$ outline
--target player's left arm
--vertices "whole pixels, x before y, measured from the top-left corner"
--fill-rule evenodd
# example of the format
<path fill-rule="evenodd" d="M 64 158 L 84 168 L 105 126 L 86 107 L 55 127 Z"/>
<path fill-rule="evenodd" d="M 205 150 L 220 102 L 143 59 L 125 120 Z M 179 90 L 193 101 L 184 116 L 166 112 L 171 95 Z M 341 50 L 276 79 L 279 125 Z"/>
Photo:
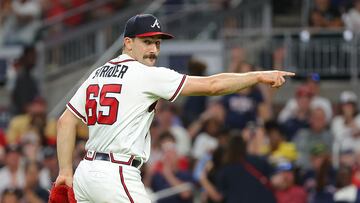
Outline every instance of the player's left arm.
<path fill-rule="evenodd" d="M 57 152 L 59 164 L 59 175 L 54 185 L 66 185 L 72 188 L 73 166 L 73 153 L 75 144 L 76 132 L 76 126 L 79 120 L 72 112 L 66 109 L 62 115 L 59 119 L 57 125 Z"/>
<path fill-rule="evenodd" d="M 195 96 L 200 95 L 209 96 L 213 96 L 229 94 L 238 92 L 243 89 L 250 87 L 256 84 L 261 83 L 271 85 L 271 87 L 277 88 L 281 86 L 285 83 L 285 76 L 293 76 L 296 74 L 291 72 L 281 71 L 273 70 L 275 71 L 258 71 L 243 73 L 222 73 L 214 75 L 204 77 L 196 76 L 188 76 L 183 88 L 180 94 L 184 96 Z"/>

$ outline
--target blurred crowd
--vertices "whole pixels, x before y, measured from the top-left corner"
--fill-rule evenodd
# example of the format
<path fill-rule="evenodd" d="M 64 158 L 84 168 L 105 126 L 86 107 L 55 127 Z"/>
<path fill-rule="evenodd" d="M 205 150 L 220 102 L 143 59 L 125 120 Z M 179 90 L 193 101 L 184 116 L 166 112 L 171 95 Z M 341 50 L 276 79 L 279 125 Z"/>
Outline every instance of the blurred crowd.
<path fill-rule="evenodd" d="M 163 101 L 158 102 L 154 121 L 150 129 L 152 137 L 152 153 L 149 161 L 142 168 L 143 181 L 148 189 L 153 193 L 189 183 L 194 187 L 158 201 L 161 202 L 193 202 L 195 198 L 203 202 L 260 202 L 299 203 L 360 202 L 360 134 L 360 114 L 358 114 L 358 97 L 354 92 L 347 90 L 338 95 L 338 101 L 332 102 L 327 98 L 322 96 L 319 87 L 322 81 L 318 73 L 309 73 L 305 80 L 299 83 L 291 98 L 284 104 L 275 104 L 276 90 L 266 86 L 258 85 L 237 93 L 220 97 L 193 97 L 183 98 L 183 102 L 174 104 Z M 47 202 L 48 192 L 58 173 L 56 149 L 56 119 L 47 118 L 47 105 L 38 90 L 36 80 L 31 78 L 31 71 L 34 64 L 33 57 L 36 52 L 29 46 L 17 64 L 19 73 L 13 83 L 11 108 L 12 116 L 8 124 L 0 132 L 0 185 L 1 203 L 18 202 Z M 241 73 L 258 69 L 246 62 L 242 56 L 241 49 L 234 47 L 228 72 Z M 76 149 L 74 153 L 74 168 L 84 158 L 85 144 L 88 134 L 87 126 L 78 122 Z M 191 75 L 206 75 L 207 64 L 193 58 L 187 65 L 187 73 Z"/>
<path fill-rule="evenodd" d="M 110 16 L 127 5 L 128 1 L 124 0 L 112 0 L 104 1 L 104 3 L 94 0 L 57 0 L 53 1 L 47 0 L 2 0 L 0 3 L 0 45 L 6 46 L 13 45 L 30 45 L 45 35 L 49 36 L 66 31 L 84 24 Z M 101 6 L 92 7 L 96 3 Z M 53 23 L 46 23 L 49 21 Z"/>
<path fill-rule="evenodd" d="M 325 29 L 329 30 L 333 29 L 335 30 L 344 28 L 358 34 L 360 31 L 360 0 L 313 0 L 307 1 L 309 5 L 304 1 L 295 0 L 293 1 L 280 0 L 272 2 L 273 10 L 272 16 L 276 16 L 285 13 L 290 17 L 305 18 L 306 20 L 301 23 L 295 23 L 301 21 L 299 20 L 292 25 L 284 24 L 286 25 L 281 24 L 277 26 L 292 27 L 314 28 L 320 30 Z M 224 20 L 222 28 L 220 29 L 225 37 L 230 37 L 236 34 L 236 30 L 241 28 L 241 25 L 245 19 L 240 19 L 235 16 L 230 15 Z M 291 13 L 294 9 L 296 12 Z M 301 17 L 296 15 L 302 15 Z"/>
<path fill-rule="evenodd" d="M 188 97 L 181 106 L 162 102 L 157 105 L 156 118 L 151 127 L 152 141 L 152 154 L 150 160 L 143 169 L 144 181 L 153 192 L 191 182 L 197 190 L 186 191 L 176 196 L 172 196 L 158 202 L 191 202 L 195 195 L 203 202 L 256 202 L 303 203 L 360 202 L 359 184 L 360 144 L 360 114 L 358 114 L 358 97 L 354 92 L 347 90 L 338 95 L 338 101 L 332 102 L 327 98 L 322 96 L 319 88 L 321 81 L 320 74 L 310 73 L 306 79 L 298 85 L 291 98 L 283 105 L 274 104 L 273 99 L 277 91 L 264 86 L 259 85 L 232 95 L 214 98 L 204 97 Z M 239 73 L 256 70 L 252 65 L 242 61 L 230 65 L 229 71 Z M 203 75 L 207 65 L 193 59 L 189 64 L 189 74 Z"/>
<path fill-rule="evenodd" d="M 150 128 L 152 139 L 152 151 L 150 159 L 142 168 L 143 181 L 148 189 L 154 193 L 190 182 L 193 188 L 160 200 L 165 203 L 180 203 L 193 202 L 195 198 L 203 202 L 218 203 L 225 202 L 333 203 L 360 203 L 360 120 L 358 95 L 347 89 L 338 96 L 338 101 L 331 101 L 320 93 L 321 76 L 316 73 L 309 73 L 305 79 L 299 83 L 287 102 L 283 104 L 273 103 L 277 91 L 261 84 L 235 94 L 219 97 L 193 97 L 183 98 L 183 102 L 174 104 L 163 101 L 158 102 L 154 121 Z M 0 203 L 36 203 L 47 202 L 48 192 L 58 173 L 58 167 L 56 149 L 56 119 L 47 117 L 48 110 L 46 101 L 41 94 L 39 85 L 32 73 L 36 63 L 36 49 L 30 45 L 36 38 L 40 19 L 47 19 L 59 15 L 69 9 L 83 5 L 90 0 L 65 0 L 51 1 L 29 0 L 5 0 L 0 2 L 0 31 L 2 44 L 17 44 L 26 45 L 22 54 L 13 64 L 6 84 L 11 93 L 11 105 L 8 109 L 11 115 L 9 122 L 0 122 Z M 316 27 L 346 27 L 355 31 L 360 30 L 360 0 L 314 0 L 312 9 L 309 16 L 310 25 Z M 73 27 L 105 15 L 123 6 L 127 1 L 118 1 L 103 5 L 103 9 L 66 18 L 52 32 Z M 242 48 L 235 47 L 231 49 L 227 71 L 241 73 L 259 69 L 246 61 Z M 74 168 L 84 158 L 85 144 L 88 134 L 87 126 L 79 122 L 77 133 L 76 149 L 74 153 Z M 203 76 L 207 74 L 207 67 L 205 63 L 192 58 L 187 65 L 187 74 Z M 284 55 L 284 49 L 278 49 L 273 55 L 273 67 L 281 69 Z M 229 22 L 229 26 L 236 26 L 236 22 Z M 28 34 L 22 35 L 23 31 L 34 34 Z"/>
<path fill-rule="evenodd" d="M 314 0 L 314 6 L 310 12 L 309 23 L 310 27 L 325 28 L 339 28 L 344 27 L 356 33 L 360 31 L 360 0 Z"/>
<path fill-rule="evenodd" d="M 62 33 L 90 22 L 105 18 L 115 14 L 132 2 L 128 0 L 109 0 L 105 1 L 91 0 L 58 0 L 54 1 L 44 0 L 1 0 L 0 5 L 0 45 L 4 46 L 15 45 L 29 45 L 46 36 L 56 37 Z M 308 12 L 301 11 L 308 14 L 308 22 L 302 26 L 306 26 L 318 28 L 346 28 L 355 32 L 360 31 L 360 0 L 311 0 Z M 242 20 L 234 16 L 228 16 L 222 23 L 222 27 L 221 32 L 231 35 L 232 31 L 240 26 Z M 207 3 L 214 9 L 226 10 L 237 4 L 236 1 L 228 0 L 214 0 Z M 185 0 L 165 0 L 164 6 L 176 5 L 180 7 L 185 4 Z M 274 11 L 279 10 L 288 10 L 292 8 L 287 8 L 289 3 L 278 4 L 273 2 Z M 133 2 L 141 4 L 142 0 L 134 0 Z M 202 2 L 196 0 L 192 2 Z M 303 9 L 307 9 L 301 4 Z M 295 6 L 299 7 L 298 2 Z"/>

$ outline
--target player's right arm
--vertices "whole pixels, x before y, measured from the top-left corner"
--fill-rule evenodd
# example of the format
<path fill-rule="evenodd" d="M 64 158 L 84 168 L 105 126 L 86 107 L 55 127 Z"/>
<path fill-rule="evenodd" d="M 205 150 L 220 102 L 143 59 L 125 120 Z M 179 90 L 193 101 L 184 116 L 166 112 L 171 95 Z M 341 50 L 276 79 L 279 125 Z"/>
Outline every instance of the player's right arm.
<path fill-rule="evenodd" d="M 59 164 L 59 175 L 56 180 L 55 185 L 61 185 L 65 184 L 70 187 L 72 187 L 73 167 L 73 153 L 75 144 L 76 132 L 76 126 L 79 120 L 72 112 L 66 109 L 62 115 L 59 119 L 57 125 L 57 153 Z"/>
<path fill-rule="evenodd" d="M 268 84 L 275 88 L 279 87 L 283 85 L 285 81 L 285 76 L 294 76 L 295 73 L 283 71 L 258 71 L 243 73 L 222 73 L 210 76 L 203 77 L 197 76 L 188 76 L 183 88 L 180 94 L 184 96 L 194 96 L 199 95 L 212 96 L 229 94 L 238 92 L 243 89 L 247 88 L 259 83 L 263 83 Z"/>

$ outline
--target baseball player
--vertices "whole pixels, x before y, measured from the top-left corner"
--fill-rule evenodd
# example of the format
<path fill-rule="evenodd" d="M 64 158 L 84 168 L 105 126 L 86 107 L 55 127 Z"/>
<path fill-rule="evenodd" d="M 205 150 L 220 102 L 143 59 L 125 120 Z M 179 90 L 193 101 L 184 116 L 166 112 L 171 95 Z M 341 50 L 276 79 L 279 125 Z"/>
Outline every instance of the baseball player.
<path fill-rule="evenodd" d="M 99 203 L 108 202 L 114 203 L 119 202 L 124 203 L 129 202 L 148 203 L 150 199 L 146 192 L 140 176 L 140 167 L 149 159 L 151 137 L 149 133 L 149 128 L 154 116 L 154 109 L 157 101 L 162 98 L 172 102 L 180 95 L 187 96 L 205 95 L 210 96 L 234 93 L 258 83 L 265 83 L 275 87 L 280 87 L 285 81 L 284 76 L 293 76 L 295 73 L 280 71 L 265 71 L 242 73 L 223 73 L 206 77 L 199 77 L 184 75 L 166 68 L 154 66 L 160 51 L 161 40 L 174 38 L 169 34 L 162 31 L 160 21 L 152 15 L 148 14 L 135 15 L 127 21 L 124 32 L 123 50 L 122 54 L 93 71 L 87 79 L 80 87 L 67 105 L 66 109 L 58 121 L 57 148 L 60 170 L 55 185 L 66 185 L 73 188 L 78 203 L 93 202 Z M 89 138 L 86 144 L 87 153 L 73 174 L 72 156 L 75 140 L 75 126 L 79 119 L 89 126 Z"/>

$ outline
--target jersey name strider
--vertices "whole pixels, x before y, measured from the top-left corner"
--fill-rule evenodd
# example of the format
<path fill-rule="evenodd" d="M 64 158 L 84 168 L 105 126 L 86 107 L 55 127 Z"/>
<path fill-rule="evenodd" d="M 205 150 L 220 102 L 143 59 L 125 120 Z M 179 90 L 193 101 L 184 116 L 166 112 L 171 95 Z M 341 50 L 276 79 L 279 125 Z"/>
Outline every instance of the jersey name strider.
<path fill-rule="evenodd" d="M 136 156 L 141 157 L 144 161 L 148 160 L 150 153 L 150 140 L 149 129 L 154 116 L 154 111 L 149 107 L 161 98 L 171 101 L 174 101 L 180 93 L 186 81 L 186 75 L 179 74 L 178 72 L 162 67 L 149 67 L 138 62 L 131 58 L 127 54 L 123 54 L 93 71 L 87 79 L 80 87 L 67 105 L 67 108 L 89 126 L 89 138 L 86 144 L 86 149 L 102 152 L 111 152 Z"/>

